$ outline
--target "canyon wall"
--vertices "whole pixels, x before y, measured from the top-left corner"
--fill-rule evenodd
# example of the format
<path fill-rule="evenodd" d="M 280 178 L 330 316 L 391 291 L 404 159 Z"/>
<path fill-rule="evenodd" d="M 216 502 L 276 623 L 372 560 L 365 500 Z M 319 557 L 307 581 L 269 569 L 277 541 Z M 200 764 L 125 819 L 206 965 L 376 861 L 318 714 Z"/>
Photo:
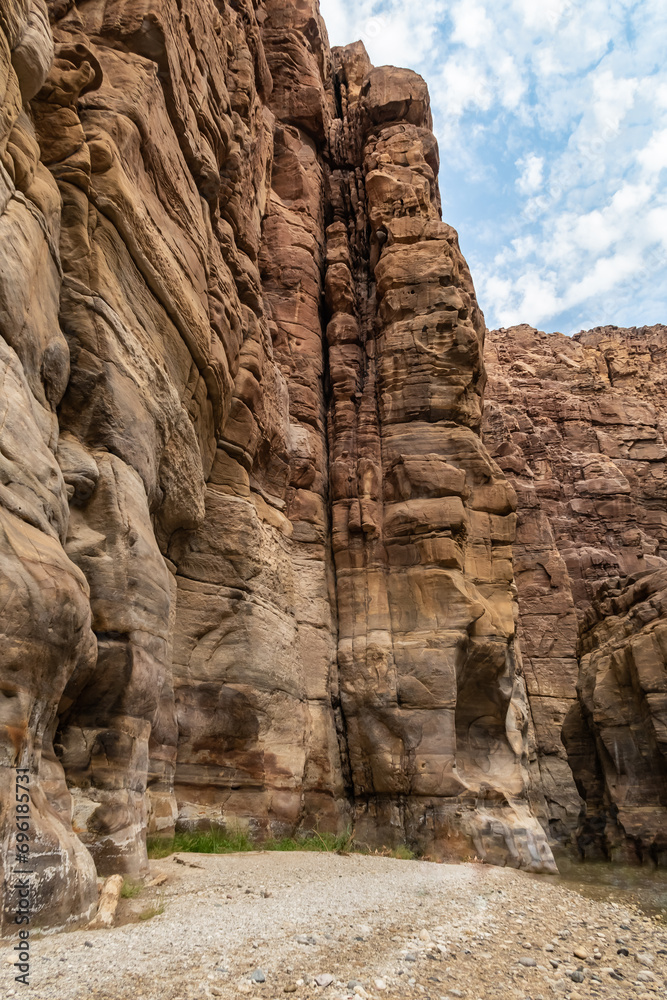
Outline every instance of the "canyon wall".
<path fill-rule="evenodd" d="M 530 806 L 540 774 L 528 772 L 531 718 L 516 643 L 512 547 L 516 519 L 514 490 L 481 441 L 484 321 L 454 231 L 440 220 L 437 153 L 424 81 L 413 72 L 371 66 L 361 44 L 331 52 L 315 0 L 0 0 L 0 229 L 0 347 L 4 360 L 0 443 L 0 747 L 3 927 L 11 929 L 16 841 L 12 768 L 30 768 L 33 901 L 38 924 L 64 927 L 86 919 L 96 905 L 96 874 L 146 870 L 146 838 L 182 826 L 239 825 L 257 836 L 350 827 L 369 845 L 401 842 L 450 857 L 473 855 L 537 870 L 553 867 L 550 848 Z"/>
<path fill-rule="evenodd" d="M 522 327 L 488 333 L 485 360 L 489 376 L 485 413 L 485 442 L 517 492 L 518 520 L 514 566 L 519 599 L 521 647 L 532 720 L 531 755 L 536 775 L 534 809 L 555 838 L 574 841 L 583 856 L 667 864 L 667 355 L 667 327 L 633 329 L 599 328 L 570 338 Z"/>

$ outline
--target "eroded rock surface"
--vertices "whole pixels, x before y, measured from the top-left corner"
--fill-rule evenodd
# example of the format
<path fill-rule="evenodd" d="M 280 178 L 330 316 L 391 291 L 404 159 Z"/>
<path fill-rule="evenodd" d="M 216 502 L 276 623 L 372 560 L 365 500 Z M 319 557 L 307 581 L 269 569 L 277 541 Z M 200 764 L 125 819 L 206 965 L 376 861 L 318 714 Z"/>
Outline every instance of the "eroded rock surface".
<path fill-rule="evenodd" d="M 667 790 L 664 734 L 666 681 L 664 588 L 667 562 L 667 327 L 634 329 L 601 328 L 569 338 L 521 327 L 489 333 L 485 357 L 490 379 L 486 394 L 485 441 L 516 490 L 519 508 L 514 570 L 519 594 L 521 644 L 534 733 L 534 753 L 546 802 L 534 804 L 555 835 L 564 838 L 578 828 L 577 844 L 585 854 L 664 862 L 667 839 Z M 578 791 L 586 804 L 581 825 Z"/>
<path fill-rule="evenodd" d="M 354 827 L 368 843 L 409 842 L 433 850 L 540 869 L 553 860 L 527 799 L 526 743 L 530 715 L 516 649 L 512 545 L 516 521 L 514 492 L 481 441 L 484 321 L 454 231 L 440 220 L 436 149 L 425 82 L 411 71 L 371 66 L 361 43 L 331 52 L 316 1 L 0 0 L 2 80 L 0 330 L 3 356 L 1 505 L 3 854 L 13 862 L 12 765 L 32 768 L 36 910 L 45 925 L 85 919 L 95 902 L 95 875 L 146 870 L 146 834 L 167 834 L 180 825 L 241 824 L 257 834 Z M 4 920 L 11 920 L 12 880 L 5 871 Z"/>

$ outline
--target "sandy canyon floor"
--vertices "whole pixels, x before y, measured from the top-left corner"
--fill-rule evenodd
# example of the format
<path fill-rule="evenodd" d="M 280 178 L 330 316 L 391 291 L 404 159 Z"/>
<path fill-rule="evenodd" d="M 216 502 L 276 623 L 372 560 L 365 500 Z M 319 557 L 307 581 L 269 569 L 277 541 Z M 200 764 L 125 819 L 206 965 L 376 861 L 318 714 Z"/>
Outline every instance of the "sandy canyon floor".
<path fill-rule="evenodd" d="M 226 856 L 182 854 L 151 863 L 152 879 L 163 882 L 121 902 L 116 926 L 109 930 L 81 930 L 34 939 L 29 988 L 13 982 L 11 945 L 4 941 L 0 953 L 0 995 L 36 1000 L 187 1000 L 203 997 L 265 999 L 278 998 L 416 998 L 420 1000 L 547 1000 L 554 996 L 579 1000 L 664 997 L 667 990 L 667 927 L 629 908 L 583 898 L 577 893 L 520 872 L 474 864 L 446 865 L 355 855 L 261 852 Z"/>

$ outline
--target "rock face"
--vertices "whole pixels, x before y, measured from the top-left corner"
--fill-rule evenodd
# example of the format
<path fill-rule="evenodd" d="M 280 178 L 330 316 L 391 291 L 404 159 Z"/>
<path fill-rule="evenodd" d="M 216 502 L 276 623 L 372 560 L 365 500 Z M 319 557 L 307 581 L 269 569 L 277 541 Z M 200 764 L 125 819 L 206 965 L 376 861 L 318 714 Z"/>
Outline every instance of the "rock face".
<path fill-rule="evenodd" d="M 55 926 L 88 918 L 96 901 L 95 875 L 144 870 L 147 834 L 168 834 L 176 825 L 241 824 L 257 834 L 354 827 L 369 844 L 409 841 L 438 853 L 473 854 L 534 869 L 552 866 L 551 853 L 527 799 L 526 742 L 530 715 L 517 662 L 512 552 L 515 493 L 481 442 L 484 322 L 454 231 L 440 220 L 436 152 L 425 82 L 412 72 L 371 66 L 361 43 L 331 52 L 315 0 L 78 0 L 0 0 L 2 249 L 0 327 L 3 368 L 0 521 L 3 922 L 12 925 L 14 841 L 13 766 L 31 767 L 34 905 L 41 924 Z"/>
<path fill-rule="evenodd" d="M 519 597 L 521 645 L 534 734 L 533 754 L 545 800 L 534 799 L 535 809 L 556 837 L 565 838 L 575 830 L 578 846 L 584 855 L 667 862 L 667 677 L 665 592 L 667 565 L 667 327 L 635 329 L 601 328 L 569 338 L 522 327 L 491 332 L 487 338 L 486 359 L 488 378 L 484 441 L 516 490 L 519 509 L 514 568 Z"/>
<path fill-rule="evenodd" d="M 0 350 L 3 360 L 0 435 L 0 815 L 3 872 L 2 930 L 14 927 L 16 853 L 14 767 L 31 769 L 30 844 L 34 913 L 44 927 L 87 921 L 97 902 L 96 876 L 144 871 L 147 836 L 170 835 L 176 826 L 240 826 L 257 836 L 350 828 L 368 845 L 407 842 L 441 856 L 471 855 L 536 870 L 554 867 L 546 837 L 575 840 L 584 855 L 667 862 L 667 329 L 598 329 L 571 339 L 522 327 L 489 333 L 483 361 L 484 322 L 455 231 L 441 220 L 436 149 L 425 82 L 411 71 L 371 66 L 361 42 L 331 51 L 315 0 L 0 0 Z"/>
<path fill-rule="evenodd" d="M 522 766 L 525 692 L 516 671 L 511 553 L 515 522 L 513 492 L 481 444 L 483 318 L 453 229 L 441 222 L 435 177 L 438 163 L 424 82 L 412 72 L 370 68 L 359 45 L 334 52 L 343 118 L 334 126 L 331 189 L 334 220 L 327 230 L 326 301 L 330 318 L 327 327 L 332 398 L 329 421 L 332 539 L 336 573 L 339 629 L 338 656 L 341 699 L 358 833 L 387 840 L 400 834 L 427 847 L 466 837 L 488 858 L 511 857 L 528 867 L 548 861 L 542 837 L 525 805 Z"/>

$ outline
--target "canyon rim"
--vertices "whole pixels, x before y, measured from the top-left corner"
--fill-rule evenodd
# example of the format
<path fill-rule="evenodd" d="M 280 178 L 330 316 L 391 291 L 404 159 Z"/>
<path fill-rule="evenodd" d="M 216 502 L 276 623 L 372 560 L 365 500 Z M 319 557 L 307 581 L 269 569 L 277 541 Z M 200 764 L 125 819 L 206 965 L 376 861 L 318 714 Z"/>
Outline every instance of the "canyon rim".
<path fill-rule="evenodd" d="M 587 855 L 667 863 L 667 626 L 666 329 L 601 329 L 570 339 L 521 327 L 488 334 L 455 231 L 441 219 L 437 153 L 425 81 L 411 70 L 372 66 L 361 42 L 331 50 L 316 0 L 0 0 L 0 350 L 3 356 L 0 437 L 0 769 L 4 931 L 11 930 L 11 867 L 15 850 L 14 767 L 31 771 L 35 910 L 41 926 L 64 927 L 87 921 L 97 905 L 97 875 L 146 871 L 146 837 L 212 825 L 246 828 L 254 837 L 350 828 L 369 845 L 402 844 L 448 858 L 471 856 L 536 871 L 554 869 L 550 843 L 570 843 Z"/>

